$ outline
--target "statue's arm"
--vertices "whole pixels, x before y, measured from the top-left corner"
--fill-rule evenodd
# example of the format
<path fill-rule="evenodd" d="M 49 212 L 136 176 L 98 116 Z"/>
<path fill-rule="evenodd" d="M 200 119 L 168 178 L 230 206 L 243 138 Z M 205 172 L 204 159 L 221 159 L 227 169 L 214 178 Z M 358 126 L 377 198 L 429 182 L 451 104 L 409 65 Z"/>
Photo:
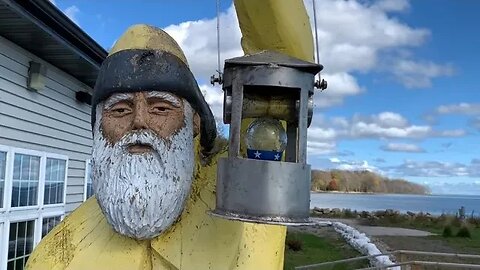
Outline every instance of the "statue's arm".
<path fill-rule="evenodd" d="M 287 0 L 283 1 L 273 0 L 235 0 L 234 2 L 242 34 L 242 48 L 246 54 L 250 54 L 264 50 L 271 50 L 280 52 L 307 61 L 314 62 L 314 56 L 313 38 L 309 18 L 302 0 Z"/>

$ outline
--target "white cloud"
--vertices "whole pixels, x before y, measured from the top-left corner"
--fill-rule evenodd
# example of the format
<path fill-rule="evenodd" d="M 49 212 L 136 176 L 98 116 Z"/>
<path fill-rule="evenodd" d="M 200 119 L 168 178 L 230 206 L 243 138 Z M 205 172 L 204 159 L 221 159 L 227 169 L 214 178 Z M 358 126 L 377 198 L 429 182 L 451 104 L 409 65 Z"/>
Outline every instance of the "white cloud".
<path fill-rule="evenodd" d="M 357 1 L 345 1 L 323 0 L 316 2 L 317 6 L 317 23 L 319 36 L 320 60 L 325 66 L 327 73 L 331 73 L 355 71 L 368 71 L 374 68 L 377 62 L 379 53 L 383 50 L 393 48 L 416 46 L 421 45 L 429 35 L 429 31 L 425 29 L 414 29 L 400 22 L 388 14 L 391 9 L 384 9 Z M 313 22 L 312 1 L 305 1 L 306 9 Z M 388 6 L 386 1 L 384 1 L 384 7 Z"/>
<path fill-rule="evenodd" d="M 465 135 L 465 130 L 448 130 L 440 131 L 434 130 L 430 125 L 416 125 L 409 123 L 407 119 L 398 113 L 388 112 L 381 112 L 381 113 L 368 116 L 356 115 L 349 121 L 349 126 L 345 132 L 337 131 L 338 134 L 346 134 L 346 137 L 351 138 L 394 138 L 417 139 L 422 139 L 430 137 L 456 137 Z"/>
<path fill-rule="evenodd" d="M 433 121 L 431 122 L 437 121 L 438 116 L 447 115 L 462 115 L 470 117 L 469 122 L 469 126 L 480 130 L 480 103 L 476 103 L 460 102 L 460 103 L 440 105 L 431 113 L 427 117 Z M 461 131 L 450 131 L 452 136 L 458 135 L 462 136 Z"/>
<path fill-rule="evenodd" d="M 221 90 L 219 86 L 213 86 L 205 84 L 199 85 L 199 86 L 204 96 L 206 101 L 209 105 L 217 121 L 221 121 L 223 118 L 223 91 Z"/>
<path fill-rule="evenodd" d="M 350 136 L 354 138 L 370 138 L 374 137 L 379 138 L 423 138 L 429 136 L 432 132 L 432 127 L 425 125 L 411 125 L 404 117 L 397 113 L 389 112 L 383 112 L 376 115 L 370 115 L 369 117 L 365 117 L 357 115 L 353 117 L 349 132 Z"/>
<path fill-rule="evenodd" d="M 391 112 L 382 112 L 366 116 L 357 114 L 349 119 L 342 117 L 325 118 L 323 115 L 315 115 L 311 126 L 308 131 L 308 139 L 309 143 L 327 143 L 329 147 L 327 152 L 324 148 L 319 149 L 320 151 L 316 153 L 317 148 L 310 147 L 310 154 L 331 153 L 336 153 L 335 148 L 337 142 L 343 140 L 366 139 L 409 139 L 420 140 L 435 137 L 460 137 L 466 134 L 465 130 L 460 129 L 446 130 L 435 130 L 431 125 L 418 125 L 412 124 L 403 116 L 397 113 Z M 424 150 L 414 145 L 389 143 L 381 148 L 387 151 L 421 152 Z"/>
<path fill-rule="evenodd" d="M 371 165 L 366 161 L 361 161 L 359 162 L 344 162 L 338 165 L 336 168 L 340 170 L 359 171 L 363 171 L 363 170 L 375 172 L 379 172 L 380 174 L 380 170 L 376 167 Z"/>
<path fill-rule="evenodd" d="M 335 153 L 336 147 L 336 143 L 334 142 L 322 142 L 308 141 L 307 144 L 307 153 L 313 155 L 324 155 L 331 154 Z"/>
<path fill-rule="evenodd" d="M 327 128 L 311 127 L 308 131 L 308 135 L 309 139 L 313 140 L 326 141 L 331 141 L 336 139 L 338 135 L 337 131 L 335 129 L 331 128 Z"/>
<path fill-rule="evenodd" d="M 391 15 L 392 12 L 399 12 L 408 10 L 410 6 L 408 0 L 389 0 L 377 1 L 370 5 L 368 1 L 346 1 L 324 0 L 317 4 L 317 19 L 319 38 L 320 60 L 325 67 L 326 74 L 334 74 L 344 72 L 348 73 L 353 71 L 368 72 L 376 69 L 380 66 L 386 67 L 386 71 L 390 72 L 404 85 L 409 88 L 419 88 L 430 87 L 434 78 L 442 76 L 450 76 L 455 71 L 451 65 L 438 64 L 430 61 L 414 61 L 408 48 L 422 45 L 430 35 L 430 31 L 422 28 L 414 28 L 403 23 Z M 310 18 L 313 18 L 312 5 L 310 0 L 305 2 Z M 392 56 L 391 51 L 404 52 Z M 340 104 L 334 101 L 333 105 Z"/>
<path fill-rule="evenodd" d="M 76 24 L 79 25 L 78 14 L 80 13 L 80 9 L 75 5 L 73 5 L 66 8 L 66 9 L 62 11 L 66 16 Z M 56 1 L 57 0 L 49 0 L 49 2 L 56 6 L 58 8 Z"/>
<path fill-rule="evenodd" d="M 391 12 L 405 11 L 410 7 L 407 0 L 390 0 L 378 1 L 373 4 L 368 2 L 324 0 L 317 3 L 318 15 L 318 25 L 321 63 L 326 67 L 322 75 L 329 82 L 329 88 L 325 92 L 315 95 L 316 106 L 323 108 L 340 105 L 346 97 L 357 95 L 367 90 L 360 86 L 356 78 L 352 75 L 352 71 L 368 72 L 373 70 L 379 65 L 380 54 L 388 50 L 405 48 L 422 45 L 430 34 L 427 29 L 411 27 L 391 16 Z M 217 47 L 215 35 L 216 31 L 216 18 L 190 21 L 168 26 L 164 29 L 172 35 L 184 50 L 193 72 L 199 80 L 208 81 L 209 76 L 215 73 L 217 69 Z M 224 59 L 244 55 L 240 45 L 241 35 L 233 4 L 228 10 L 220 14 L 221 49 L 222 65 Z M 306 0 L 305 4 L 313 26 L 312 5 L 311 0 Z"/>
<path fill-rule="evenodd" d="M 315 101 L 315 106 L 322 108 L 330 107 L 342 104 L 344 98 L 351 96 L 357 95 L 364 91 L 359 85 L 355 77 L 345 72 L 338 72 L 336 73 L 328 73 L 322 74 L 322 78 L 323 78 L 328 82 L 328 86 L 327 90 L 322 92 L 318 92 L 314 95 Z"/>
<path fill-rule="evenodd" d="M 383 112 L 377 115 L 379 116 L 374 116 L 375 119 L 376 117 L 376 122 L 380 124 L 381 126 L 386 127 L 399 127 L 399 128 L 407 126 L 408 124 L 407 120 L 401 115 L 397 113 L 389 112 Z"/>
<path fill-rule="evenodd" d="M 367 90 L 360 86 L 357 80 L 351 73 L 355 71 L 368 72 L 378 68 L 381 58 L 381 54 L 388 50 L 421 45 L 431 33 L 426 29 L 416 29 L 402 23 L 390 16 L 389 12 L 406 10 L 409 6 L 408 0 L 391 0 L 379 1 L 372 5 L 367 2 L 351 1 L 322 0 L 317 2 L 317 27 L 319 38 L 320 61 L 326 68 L 322 75 L 328 82 L 329 87 L 326 91 L 316 95 L 315 99 L 316 105 L 322 108 L 340 105 L 345 98 L 359 94 Z M 304 1 L 312 26 L 313 24 L 313 8 L 311 0 Z"/>
<path fill-rule="evenodd" d="M 444 65 L 438 64 L 428 61 L 416 61 L 404 59 L 400 59 L 395 62 L 393 66 L 393 73 L 396 77 L 405 87 L 410 88 L 427 88 L 432 86 L 432 79 L 439 77 L 446 76 L 450 76 L 454 74 L 454 68 L 450 65 Z"/>
<path fill-rule="evenodd" d="M 347 119 L 344 117 L 332 117 L 331 119 L 331 123 L 332 125 L 337 127 L 344 128 L 348 127 L 349 123 Z"/>
<path fill-rule="evenodd" d="M 370 171 L 378 173 L 383 175 L 385 173 L 377 167 L 374 166 L 369 164 L 368 161 L 364 160 L 348 160 L 340 159 L 336 157 L 331 157 L 333 158 L 323 159 L 321 161 L 322 164 L 321 169 L 337 169 L 341 170 L 360 171 Z"/>
<path fill-rule="evenodd" d="M 474 183 L 461 182 L 457 183 L 447 182 L 436 182 L 428 183 L 428 186 L 432 193 L 433 194 L 459 194 L 472 195 L 476 195 L 480 194 L 480 182 L 476 181 L 472 182 Z"/>
<path fill-rule="evenodd" d="M 315 104 L 318 109 L 340 105 L 345 98 L 355 96 L 367 91 L 356 79 L 352 72 L 368 73 L 377 70 L 391 52 L 404 50 L 405 54 L 393 56 L 395 62 L 402 63 L 390 67 L 389 71 L 396 75 L 411 79 L 413 70 L 420 73 L 421 81 L 429 83 L 431 79 L 449 72 L 435 66 L 433 62 L 414 62 L 406 59 L 413 57 L 408 48 L 421 46 L 431 34 L 428 29 L 411 27 L 391 14 L 395 12 L 401 12 L 409 10 L 408 0 L 359 1 L 355 0 L 349 1 L 323 0 L 317 1 L 320 62 L 326 67 L 322 75 L 328 82 L 328 90 L 315 94 Z M 439 136 L 443 134 L 435 134 L 431 126 L 409 124 L 405 117 L 391 112 L 386 112 L 366 119 L 355 119 L 337 118 L 326 124 L 315 120 L 318 116 L 317 112 L 309 132 L 308 153 L 319 154 L 336 153 L 336 143 L 338 139 L 372 138 L 425 138 L 429 136 Z M 193 73 L 201 83 L 206 83 L 217 68 L 216 17 L 194 21 L 189 21 L 174 25 L 169 25 L 165 29 L 179 44 L 185 52 Z M 241 46 L 241 34 L 233 4 L 229 9 L 220 14 L 221 60 L 222 64 L 225 59 L 244 55 Z M 207 101 L 211 106 L 218 121 L 221 117 L 223 99 L 218 87 L 202 85 L 202 89 L 206 94 Z M 306 0 L 305 5 L 313 26 L 312 0 Z"/>
<path fill-rule="evenodd" d="M 403 176 L 433 177 L 480 177 L 480 160 L 474 159 L 469 164 L 465 164 L 452 162 L 428 161 L 420 162 L 416 161 L 406 160 L 403 164 L 396 166 L 392 166 L 383 168 L 393 173 Z"/>
<path fill-rule="evenodd" d="M 439 136 L 442 137 L 461 137 L 466 135 L 466 131 L 461 129 L 455 129 L 453 130 L 446 130 L 438 132 Z"/>
<path fill-rule="evenodd" d="M 329 158 L 330 162 L 335 163 L 339 163 L 342 161 L 340 159 L 333 157 L 335 158 Z"/>
<path fill-rule="evenodd" d="M 463 103 L 444 105 L 442 105 L 437 108 L 436 111 L 439 114 L 455 114 L 476 115 L 480 115 L 480 103 L 471 103 L 461 102 Z"/>
<path fill-rule="evenodd" d="M 389 143 L 387 144 L 382 146 L 381 149 L 385 151 L 398 152 L 403 152 L 418 153 L 425 152 L 425 150 L 417 145 L 413 144 L 403 143 Z"/>
<path fill-rule="evenodd" d="M 78 25 L 79 25 L 78 17 L 77 17 L 80 12 L 79 8 L 77 6 L 73 5 L 67 8 L 63 11 L 65 15 L 69 18 L 75 23 Z"/>
<path fill-rule="evenodd" d="M 353 125 L 351 129 L 351 133 L 352 137 L 361 138 L 418 138 L 424 138 L 431 134 L 432 130 L 430 126 L 419 126 L 413 125 L 402 128 L 394 127 L 382 127 L 375 123 L 358 122 Z"/>
<path fill-rule="evenodd" d="M 403 11 L 407 10 L 410 6 L 408 0 L 380 0 L 373 4 L 373 8 L 374 7 L 378 8 L 384 11 Z"/>
<path fill-rule="evenodd" d="M 217 69 L 217 55 L 216 22 L 216 18 L 194 21 L 189 21 L 174 25 L 167 26 L 164 30 L 172 36 L 180 45 L 186 55 L 190 66 L 195 76 L 199 79 L 208 80 L 209 77 L 214 74 Z M 232 5 L 227 11 L 220 14 L 220 32 L 221 42 L 220 44 L 222 61 L 221 62 L 223 69 L 223 61 L 229 58 L 242 56 L 243 52 L 240 43 L 241 35 L 234 7 Z"/>

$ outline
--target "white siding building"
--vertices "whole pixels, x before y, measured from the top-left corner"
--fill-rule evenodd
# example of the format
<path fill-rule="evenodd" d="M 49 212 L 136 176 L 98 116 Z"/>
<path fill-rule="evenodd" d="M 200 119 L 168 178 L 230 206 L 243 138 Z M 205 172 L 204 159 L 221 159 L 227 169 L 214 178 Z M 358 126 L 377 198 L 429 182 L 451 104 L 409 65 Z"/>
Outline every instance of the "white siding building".
<path fill-rule="evenodd" d="M 44 235 L 66 215 L 80 205 L 91 193 L 87 166 L 91 154 L 90 96 L 99 67 L 107 53 L 47 0 L 0 0 L 0 270 L 22 269 L 30 253 Z"/>

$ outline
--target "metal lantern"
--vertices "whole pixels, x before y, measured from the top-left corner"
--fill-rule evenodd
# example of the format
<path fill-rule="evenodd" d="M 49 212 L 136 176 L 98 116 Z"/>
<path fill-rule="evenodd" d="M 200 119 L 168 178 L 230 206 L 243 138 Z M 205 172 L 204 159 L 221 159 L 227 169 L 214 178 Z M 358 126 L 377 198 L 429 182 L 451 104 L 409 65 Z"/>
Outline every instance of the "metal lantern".
<path fill-rule="evenodd" d="M 224 97 L 224 110 L 223 119 L 225 124 L 230 124 L 228 157 L 220 159 L 218 163 L 216 201 L 216 207 L 212 215 L 228 219 L 248 222 L 291 225 L 309 223 L 310 185 L 311 168 L 306 162 L 307 140 L 307 128 L 311 121 L 313 111 L 314 77 L 324 67 L 275 52 L 265 51 L 261 53 L 225 60 L 223 83 Z M 245 144 L 250 148 L 260 147 L 265 144 L 265 149 L 247 149 L 253 152 L 246 157 L 240 156 L 241 138 L 241 123 L 244 118 L 260 119 L 250 126 Z M 271 158 L 260 158 L 262 154 L 267 156 L 272 152 Z M 283 121 L 287 131 L 282 131 L 283 126 L 278 121 Z M 280 161 L 282 152 L 285 148 L 285 154 Z M 265 140 L 279 140 L 271 143 Z M 286 148 L 284 137 L 286 132 Z"/>

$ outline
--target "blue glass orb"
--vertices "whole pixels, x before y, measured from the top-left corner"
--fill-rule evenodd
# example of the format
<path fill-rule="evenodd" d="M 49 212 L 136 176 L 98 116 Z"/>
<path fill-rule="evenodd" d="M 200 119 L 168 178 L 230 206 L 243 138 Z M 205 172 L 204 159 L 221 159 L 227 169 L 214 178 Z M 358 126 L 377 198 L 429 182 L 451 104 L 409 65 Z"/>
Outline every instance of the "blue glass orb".
<path fill-rule="evenodd" d="M 283 152 L 287 145 L 287 135 L 285 130 L 279 120 L 272 119 L 268 118 L 260 118 L 262 119 L 257 119 L 250 124 L 246 132 L 246 141 L 247 149 L 264 151 L 268 151 Z"/>

